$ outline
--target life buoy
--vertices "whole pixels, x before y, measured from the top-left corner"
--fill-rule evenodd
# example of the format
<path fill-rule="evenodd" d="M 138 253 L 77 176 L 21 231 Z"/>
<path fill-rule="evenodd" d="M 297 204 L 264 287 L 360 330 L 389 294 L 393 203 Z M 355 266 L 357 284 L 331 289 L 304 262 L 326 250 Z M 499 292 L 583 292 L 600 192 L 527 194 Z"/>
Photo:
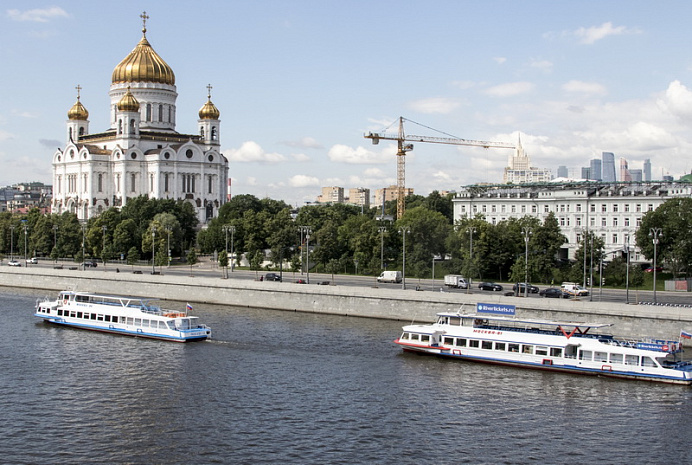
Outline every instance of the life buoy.
<path fill-rule="evenodd" d="M 67 305 L 68 301 L 68 299 L 64 299 L 63 304 L 66 305 Z"/>
<path fill-rule="evenodd" d="M 662 350 L 665 352 L 668 352 L 669 350 L 669 346 L 665 344 L 662 346 Z"/>

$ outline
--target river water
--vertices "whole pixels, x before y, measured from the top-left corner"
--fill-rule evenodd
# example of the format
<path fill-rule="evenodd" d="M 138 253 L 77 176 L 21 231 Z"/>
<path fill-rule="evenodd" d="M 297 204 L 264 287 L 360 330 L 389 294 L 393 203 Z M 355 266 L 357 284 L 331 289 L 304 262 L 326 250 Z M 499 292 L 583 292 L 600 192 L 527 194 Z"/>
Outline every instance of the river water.
<path fill-rule="evenodd" d="M 584 463 L 595 460 L 610 464 L 692 463 L 692 388 L 507 368 L 402 353 L 392 341 L 400 332 L 401 322 L 195 304 L 194 312 L 213 328 L 213 341 L 183 344 L 110 335 L 49 325 L 32 317 L 35 300 L 45 292 L 0 290 L 0 315 L 3 325 L 0 352 L 0 446 L 3 464 L 216 464 L 387 464 L 394 463 L 545 464 Z"/>

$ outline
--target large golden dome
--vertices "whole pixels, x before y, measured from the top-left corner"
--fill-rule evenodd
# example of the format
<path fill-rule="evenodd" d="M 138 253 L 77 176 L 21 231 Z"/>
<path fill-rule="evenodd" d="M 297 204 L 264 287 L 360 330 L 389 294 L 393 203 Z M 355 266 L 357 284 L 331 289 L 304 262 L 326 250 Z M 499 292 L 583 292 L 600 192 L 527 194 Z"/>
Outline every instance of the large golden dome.
<path fill-rule="evenodd" d="M 68 120 L 87 120 L 89 115 L 88 111 L 86 109 L 81 102 L 78 95 L 78 97 L 76 102 L 68 112 Z"/>
<path fill-rule="evenodd" d="M 153 49 L 146 38 L 146 27 L 143 30 L 143 37 L 129 55 L 122 60 L 115 68 L 112 74 L 112 83 L 141 82 L 152 82 L 175 85 L 175 76 L 171 68 Z"/>

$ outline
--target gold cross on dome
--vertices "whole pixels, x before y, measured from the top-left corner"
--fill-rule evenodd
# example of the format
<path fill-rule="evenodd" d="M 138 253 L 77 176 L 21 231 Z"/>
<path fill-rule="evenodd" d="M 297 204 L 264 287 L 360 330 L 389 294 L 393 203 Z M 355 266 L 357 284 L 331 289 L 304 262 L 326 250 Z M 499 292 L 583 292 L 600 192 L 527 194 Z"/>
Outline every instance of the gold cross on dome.
<path fill-rule="evenodd" d="M 79 84 L 74 88 L 78 91 L 78 95 L 77 97 L 79 100 L 80 96 L 80 92 L 82 88 Z"/>
<path fill-rule="evenodd" d="M 211 84 L 209 84 L 205 87 L 207 87 L 208 93 L 208 97 L 210 100 L 211 95 L 211 91 L 212 87 Z"/>
<path fill-rule="evenodd" d="M 142 11 L 144 12 L 140 15 L 140 19 L 141 17 L 143 21 L 143 32 L 146 32 L 146 22 L 149 17 L 146 13 L 146 11 Z"/>

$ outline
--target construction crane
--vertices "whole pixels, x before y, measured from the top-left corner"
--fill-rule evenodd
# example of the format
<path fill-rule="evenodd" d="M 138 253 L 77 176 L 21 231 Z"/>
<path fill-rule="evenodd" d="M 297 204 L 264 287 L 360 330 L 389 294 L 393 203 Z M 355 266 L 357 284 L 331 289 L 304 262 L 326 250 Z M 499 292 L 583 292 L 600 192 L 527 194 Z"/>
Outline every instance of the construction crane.
<path fill-rule="evenodd" d="M 428 129 L 433 129 L 402 117 L 399 117 L 399 126 L 398 133 L 395 135 L 384 132 L 375 133 L 371 132 L 366 133 L 364 137 L 372 140 L 373 145 L 377 145 L 380 140 L 396 140 L 398 144 L 397 159 L 397 219 L 403 216 L 405 208 L 404 198 L 405 186 L 405 158 L 406 152 L 413 150 L 413 144 L 407 144 L 404 142 L 423 142 L 456 145 L 477 146 L 487 148 L 504 148 L 515 149 L 516 147 L 512 144 L 500 142 L 469 140 L 460 138 L 435 130 L 451 137 L 436 137 L 412 135 L 406 135 L 404 131 L 404 121 L 408 121 Z"/>

